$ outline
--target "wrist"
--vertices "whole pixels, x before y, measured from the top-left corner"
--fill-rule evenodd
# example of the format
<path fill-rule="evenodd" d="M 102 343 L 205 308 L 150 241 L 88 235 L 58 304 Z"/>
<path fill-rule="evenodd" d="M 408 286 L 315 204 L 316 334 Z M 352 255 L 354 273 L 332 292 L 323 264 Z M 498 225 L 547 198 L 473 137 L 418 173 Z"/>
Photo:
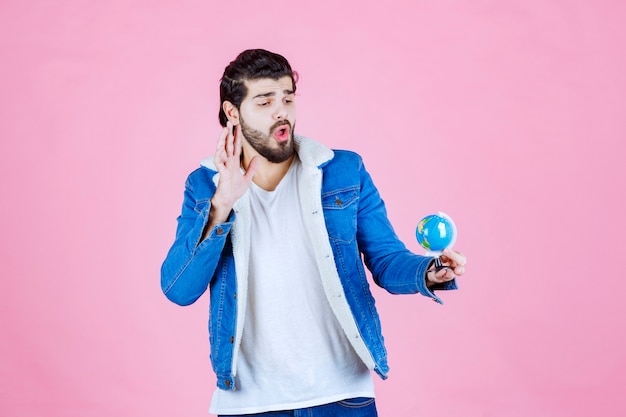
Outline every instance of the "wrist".
<path fill-rule="evenodd" d="M 229 203 L 222 200 L 216 195 L 215 195 L 211 198 L 210 202 L 211 208 L 210 206 L 211 213 L 215 212 L 222 213 L 229 213 L 232 208 L 232 204 L 229 204 Z"/>
<path fill-rule="evenodd" d="M 232 209 L 232 206 L 226 203 L 224 203 L 217 198 L 213 197 L 210 201 L 210 207 L 208 215 L 209 219 L 209 226 L 213 227 L 218 224 L 223 223 L 227 221 L 229 216 Z"/>

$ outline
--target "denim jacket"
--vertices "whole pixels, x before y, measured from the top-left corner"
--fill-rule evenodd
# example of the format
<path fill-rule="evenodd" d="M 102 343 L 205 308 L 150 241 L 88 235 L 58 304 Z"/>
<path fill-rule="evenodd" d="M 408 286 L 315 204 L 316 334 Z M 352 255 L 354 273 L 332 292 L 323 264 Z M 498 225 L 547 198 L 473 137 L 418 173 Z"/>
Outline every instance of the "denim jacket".
<path fill-rule="evenodd" d="M 305 172 L 299 184 L 303 218 L 315 251 L 315 256 L 326 296 L 335 315 L 355 351 L 364 363 L 384 379 L 388 374 L 387 355 L 373 296 L 370 291 L 363 262 L 369 270 L 375 283 L 393 294 L 420 293 L 440 303 L 440 299 L 426 287 L 424 277 L 432 258 L 411 253 L 397 237 L 387 217 L 384 204 L 359 155 L 348 151 L 334 151 L 317 142 L 295 135 L 295 146 Z M 248 255 L 251 243 L 249 194 L 245 194 L 235 204 L 227 222 L 212 228 L 204 241 L 200 241 L 208 221 L 210 202 L 220 176 L 209 158 L 199 168 L 190 174 L 186 182 L 182 212 L 178 219 L 176 238 L 161 268 L 161 287 L 168 299 L 180 305 L 190 305 L 210 288 L 209 334 L 212 367 L 217 377 L 217 386 L 222 389 L 235 389 L 236 366 L 244 323 L 247 291 Z M 452 280 L 436 289 L 456 289 L 456 283 Z"/>

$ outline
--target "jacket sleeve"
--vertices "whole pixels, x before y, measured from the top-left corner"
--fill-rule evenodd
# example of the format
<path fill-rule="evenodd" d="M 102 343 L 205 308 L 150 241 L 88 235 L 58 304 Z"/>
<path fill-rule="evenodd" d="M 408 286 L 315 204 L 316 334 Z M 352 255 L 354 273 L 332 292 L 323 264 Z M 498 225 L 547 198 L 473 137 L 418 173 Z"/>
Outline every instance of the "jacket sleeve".
<path fill-rule="evenodd" d="M 357 224 L 357 240 L 366 265 L 370 271 L 376 284 L 393 294 L 406 294 L 419 293 L 436 301 L 442 303 L 441 299 L 434 294 L 433 290 L 445 290 L 456 289 L 456 279 L 439 285 L 431 290 L 426 285 L 425 278 L 426 272 L 433 258 L 412 253 L 398 238 L 387 216 L 384 203 L 361 160 L 359 170 L 361 188 Z"/>
<path fill-rule="evenodd" d="M 234 214 L 229 218 L 228 222 L 218 225 L 210 231 L 206 239 L 201 241 L 203 233 L 208 222 L 210 207 L 210 199 L 215 191 L 215 186 L 207 175 L 201 176 L 203 167 L 190 175 L 186 182 L 181 215 L 177 219 L 177 228 L 175 240 L 168 253 L 161 267 L 161 287 L 163 292 L 169 300 L 180 305 L 189 305 L 196 301 L 206 290 L 214 274 L 219 258 L 224 247 L 234 220 Z"/>

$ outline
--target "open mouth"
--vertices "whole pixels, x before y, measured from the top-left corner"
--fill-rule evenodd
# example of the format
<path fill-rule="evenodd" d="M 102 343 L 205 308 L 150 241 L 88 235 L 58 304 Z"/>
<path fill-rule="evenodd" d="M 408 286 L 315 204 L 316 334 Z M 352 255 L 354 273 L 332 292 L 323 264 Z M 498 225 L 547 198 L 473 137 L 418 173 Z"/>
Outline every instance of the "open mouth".
<path fill-rule="evenodd" d="M 290 130 L 288 125 L 284 125 L 275 129 L 273 135 L 276 140 L 280 142 L 286 141 L 289 137 L 289 132 Z"/>

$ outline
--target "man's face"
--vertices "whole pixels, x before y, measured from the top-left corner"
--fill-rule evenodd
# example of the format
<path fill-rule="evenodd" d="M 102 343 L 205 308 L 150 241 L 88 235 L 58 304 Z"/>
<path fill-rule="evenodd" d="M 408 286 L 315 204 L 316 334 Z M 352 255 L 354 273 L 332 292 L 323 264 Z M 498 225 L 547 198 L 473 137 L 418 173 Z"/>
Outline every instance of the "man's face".
<path fill-rule="evenodd" d="M 247 94 L 239 107 L 239 118 L 242 132 L 246 140 L 254 150 L 271 162 L 278 163 L 288 160 L 294 153 L 293 131 L 295 126 L 296 111 L 292 81 L 290 77 L 286 76 L 277 80 L 266 78 L 255 80 L 246 80 Z"/>

